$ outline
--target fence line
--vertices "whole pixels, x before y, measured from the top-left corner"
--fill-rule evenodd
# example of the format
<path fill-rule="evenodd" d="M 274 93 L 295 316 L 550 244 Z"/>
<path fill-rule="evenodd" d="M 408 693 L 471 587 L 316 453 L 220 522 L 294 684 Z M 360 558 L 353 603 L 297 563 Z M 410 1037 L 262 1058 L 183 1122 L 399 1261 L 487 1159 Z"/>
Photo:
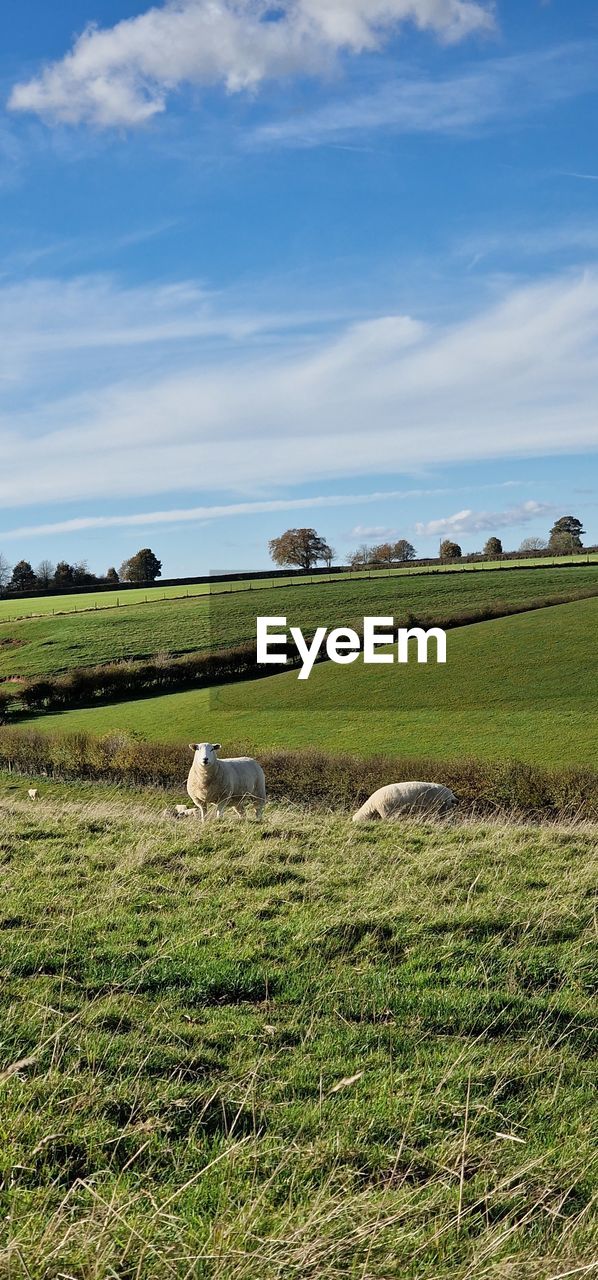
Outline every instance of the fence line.
<path fill-rule="evenodd" d="M 392 567 L 386 568 L 372 568 L 361 571 L 342 571 L 327 575 L 319 573 L 314 576 L 295 575 L 283 580 L 260 578 L 245 581 L 238 579 L 226 584 L 220 580 L 218 590 L 212 590 L 176 595 L 158 594 L 158 587 L 154 599 L 134 600 L 121 602 L 119 596 L 114 604 L 98 604 L 97 600 L 88 606 L 59 609 L 52 608 L 52 612 L 22 614 L 6 617 L 0 616 L 0 624 L 52 617 L 62 617 L 91 612 L 112 610 L 121 607 L 131 607 L 158 602 L 167 602 L 188 599 L 209 601 L 214 596 L 226 594 L 236 594 L 250 590 L 280 589 L 297 585 L 317 585 L 323 583 L 329 585 L 337 581 L 356 581 L 395 577 L 428 576 L 436 574 L 454 574 L 478 572 L 496 572 L 552 568 L 585 567 L 598 564 L 598 555 L 588 553 L 586 558 L 566 560 L 545 558 L 541 561 L 470 562 L 466 564 Z"/>

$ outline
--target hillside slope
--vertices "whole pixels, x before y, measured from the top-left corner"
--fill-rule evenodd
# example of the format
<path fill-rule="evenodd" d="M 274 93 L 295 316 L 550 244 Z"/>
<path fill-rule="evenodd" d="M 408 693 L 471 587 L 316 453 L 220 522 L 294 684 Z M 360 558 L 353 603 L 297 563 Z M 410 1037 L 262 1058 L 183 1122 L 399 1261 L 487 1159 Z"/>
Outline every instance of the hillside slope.
<path fill-rule="evenodd" d="M 39 717 L 29 722 L 44 730 L 85 731 L 101 734 L 115 730 L 130 732 L 155 740 L 244 742 L 257 750 L 273 746 L 319 746 L 368 756 L 382 752 L 440 759 L 477 757 L 483 759 L 515 758 L 546 765 L 584 765 L 595 768 L 598 761 L 598 665 L 596 661 L 597 598 L 461 628 L 449 633 L 447 666 L 364 666 L 360 660 L 348 668 L 326 663 L 315 667 L 308 682 L 298 682 L 296 671 L 208 690 L 192 691 Z"/>
<path fill-rule="evenodd" d="M 244 641 L 255 641 L 256 614 L 273 615 L 288 614 L 290 622 L 311 633 L 317 625 L 360 625 L 365 614 L 391 614 L 404 621 L 411 615 L 446 620 L 465 617 L 489 606 L 497 612 L 570 594 L 572 599 L 598 589 L 598 565 L 576 567 L 453 573 L 414 577 L 378 578 L 271 587 L 257 591 L 182 599 L 150 600 L 148 604 L 126 605 L 118 608 L 0 623 L 0 677 L 43 674 L 129 657 L 140 658 L 165 652 L 178 653 L 225 647 Z"/>

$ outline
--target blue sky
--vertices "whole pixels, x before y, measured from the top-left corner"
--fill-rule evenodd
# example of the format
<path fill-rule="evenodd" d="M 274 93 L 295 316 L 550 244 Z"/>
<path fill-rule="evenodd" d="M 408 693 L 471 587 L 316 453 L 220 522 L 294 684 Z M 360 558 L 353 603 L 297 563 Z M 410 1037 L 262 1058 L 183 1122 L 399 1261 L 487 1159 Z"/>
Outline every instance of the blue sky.
<path fill-rule="evenodd" d="M 495 5 L 462 0 L 192 0 L 156 6 L 112 0 L 5 1 L 0 16 L 0 318 L 4 338 L 0 352 L 0 550 L 7 559 L 86 559 L 99 572 L 146 544 L 157 550 L 168 576 L 266 565 L 266 541 L 292 524 L 314 524 L 343 558 L 358 543 L 406 535 L 421 554 L 433 554 L 445 533 L 474 551 L 494 532 L 511 548 L 530 534 L 545 535 L 557 515 L 572 512 L 584 519 L 588 542 L 598 542 L 598 10 L 586 0 L 501 0 Z"/>

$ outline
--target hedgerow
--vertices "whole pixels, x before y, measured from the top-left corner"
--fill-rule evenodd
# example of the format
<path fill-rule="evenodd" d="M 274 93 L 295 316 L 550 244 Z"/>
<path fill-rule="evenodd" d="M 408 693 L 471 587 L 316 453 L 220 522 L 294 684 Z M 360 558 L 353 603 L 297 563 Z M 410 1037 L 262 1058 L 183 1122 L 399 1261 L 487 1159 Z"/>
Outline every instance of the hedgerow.
<path fill-rule="evenodd" d="M 466 760 L 443 762 L 383 755 L 366 759 L 312 749 L 259 751 L 254 743 L 232 744 L 227 754 L 256 753 L 265 769 L 270 799 L 344 810 L 358 807 L 375 789 L 392 781 L 417 779 L 441 782 L 453 789 L 460 802 L 459 812 L 482 815 L 506 811 L 534 819 L 598 819 L 598 774 L 586 769 L 548 770 L 515 761 L 501 763 Z M 78 779 L 183 792 L 191 758 L 187 745 L 141 741 L 119 733 L 98 737 L 85 733 L 61 736 L 7 726 L 0 728 L 0 768 L 29 777 L 44 777 L 69 780 Z"/>

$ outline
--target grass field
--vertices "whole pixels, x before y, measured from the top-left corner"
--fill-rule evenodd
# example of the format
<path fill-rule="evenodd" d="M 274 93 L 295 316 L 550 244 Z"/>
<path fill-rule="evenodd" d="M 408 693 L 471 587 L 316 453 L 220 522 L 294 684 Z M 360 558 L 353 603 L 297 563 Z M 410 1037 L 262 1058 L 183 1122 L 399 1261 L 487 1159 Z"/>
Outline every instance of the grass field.
<path fill-rule="evenodd" d="M 355 828 L 340 818 L 272 809 L 264 824 L 167 824 L 133 796 L 108 800 L 100 790 L 43 787 L 35 805 L 21 799 L 27 782 L 0 782 L 3 872 L 2 933 L 2 1274 L 12 1280 L 167 1280 L 544 1280 L 593 1274 L 595 1258 L 594 1072 L 590 1046 L 596 829 L 515 827 L 502 824 Z"/>
<path fill-rule="evenodd" d="M 158 581 L 153 587 L 129 588 L 118 587 L 111 590 L 76 592 L 78 593 L 15 599 L 7 598 L 0 601 L 0 621 L 10 621 L 37 616 L 60 616 L 71 613 L 81 614 L 93 610 L 104 610 L 144 604 L 156 604 L 163 600 L 171 600 L 199 597 L 217 593 L 225 593 L 271 587 L 271 580 L 257 578 L 244 581 L 240 580 L 220 583 L 201 583 L 171 586 L 161 586 Z M 295 576 L 277 580 L 281 586 L 289 586 L 298 581 Z M 333 581 L 334 577 L 323 576 L 324 581 Z"/>
<path fill-rule="evenodd" d="M 572 568 L 437 574 L 433 576 L 387 577 L 306 585 L 260 590 L 258 607 L 255 594 L 246 593 L 172 600 L 53 617 L 48 616 L 0 626 L 0 676 L 39 675 L 128 657 L 141 658 L 163 652 L 182 653 L 255 640 L 256 614 L 277 615 L 287 612 L 291 622 L 309 631 L 322 623 L 360 625 L 364 615 L 386 613 L 405 619 L 409 613 L 445 620 L 490 605 L 507 608 L 541 601 L 547 597 L 569 593 L 574 597 L 598 589 L 598 564 Z"/>
<path fill-rule="evenodd" d="M 162 599 L 172 599 L 267 588 L 271 587 L 271 581 L 256 574 L 255 578 L 225 582 L 203 583 L 169 586 L 162 586 L 158 581 L 153 587 L 129 588 L 116 587 L 106 591 L 92 590 L 60 595 L 0 600 L 0 621 L 10 621 L 33 616 L 42 616 L 130 606 L 134 604 L 155 603 Z M 413 566 L 371 571 L 348 571 L 331 575 L 317 575 L 318 582 L 332 582 L 349 579 L 355 580 L 366 575 L 381 577 L 410 576 L 425 573 L 450 573 L 482 571 L 537 565 L 543 567 L 573 564 L 598 564 L 598 553 L 585 552 L 580 555 L 506 561 L 487 561 L 471 564 L 451 564 L 427 566 Z M 295 576 L 277 579 L 278 586 L 301 585 L 302 579 Z"/>
<path fill-rule="evenodd" d="M 298 682 L 296 671 L 210 690 L 191 691 L 38 717 L 30 722 L 43 730 L 85 731 L 101 734 L 117 730 L 156 740 L 244 742 L 250 748 L 317 746 L 364 755 L 386 753 L 440 759 L 471 757 L 493 760 L 511 758 L 547 765 L 585 765 L 595 769 L 598 761 L 598 668 L 596 662 L 596 637 L 598 633 L 598 598 L 460 628 L 448 634 L 447 665 L 365 666 L 359 661 L 349 668 L 326 663 L 315 667 L 308 682 Z"/>

